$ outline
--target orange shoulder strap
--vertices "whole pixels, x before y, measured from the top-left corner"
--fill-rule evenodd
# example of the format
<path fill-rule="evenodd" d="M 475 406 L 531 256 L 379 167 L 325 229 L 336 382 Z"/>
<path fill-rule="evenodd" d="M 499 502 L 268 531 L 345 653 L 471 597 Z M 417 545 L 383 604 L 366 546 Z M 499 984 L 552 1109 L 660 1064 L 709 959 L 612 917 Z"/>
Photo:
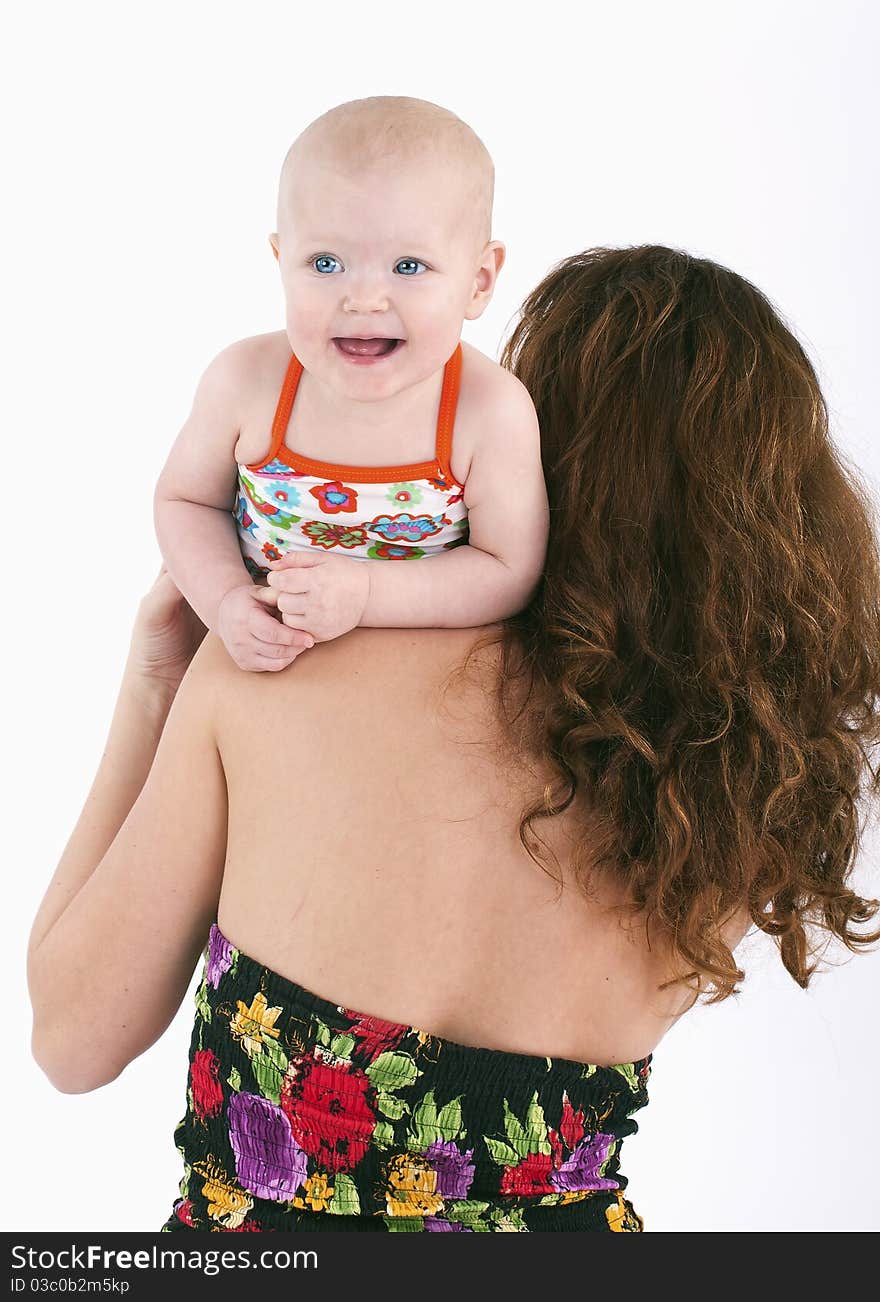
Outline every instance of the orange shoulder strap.
<path fill-rule="evenodd" d="M 453 478 L 450 463 L 455 415 L 460 385 L 462 362 L 462 351 L 460 341 L 446 364 L 438 414 L 436 437 L 436 459 L 443 474 L 449 479 Z"/>

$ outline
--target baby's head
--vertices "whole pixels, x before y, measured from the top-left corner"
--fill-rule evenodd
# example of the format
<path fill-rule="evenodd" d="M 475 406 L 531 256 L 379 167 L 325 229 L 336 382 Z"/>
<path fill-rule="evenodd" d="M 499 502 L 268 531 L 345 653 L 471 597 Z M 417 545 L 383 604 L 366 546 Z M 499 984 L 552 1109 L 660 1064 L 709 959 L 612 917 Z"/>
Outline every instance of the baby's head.
<path fill-rule="evenodd" d="M 453 113 L 429 102 L 408 97 L 378 96 L 340 104 L 311 123 L 292 145 L 283 163 L 279 187 L 277 232 L 270 239 L 280 265 L 287 306 L 287 331 L 292 349 L 308 371 L 369 401 L 413 385 L 440 369 L 457 346 L 463 321 L 479 318 L 489 302 L 505 256 L 504 244 L 490 239 L 494 180 L 492 159 L 475 133 Z M 350 361 L 335 340 L 354 337 L 398 340 L 386 361 L 365 365 Z"/>

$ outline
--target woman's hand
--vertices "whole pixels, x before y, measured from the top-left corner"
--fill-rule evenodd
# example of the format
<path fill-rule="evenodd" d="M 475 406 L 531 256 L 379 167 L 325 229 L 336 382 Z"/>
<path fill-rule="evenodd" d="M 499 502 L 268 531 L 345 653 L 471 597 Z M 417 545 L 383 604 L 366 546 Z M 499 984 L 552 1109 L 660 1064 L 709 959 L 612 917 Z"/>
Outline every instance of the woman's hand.
<path fill-rule="evenodd" d="M 174 583 L 163 564 L 153 585 L 140 602 L 133 629 L 126 671 L 148 682 L 155 683 L 175 692 L 207 630 Z"/>

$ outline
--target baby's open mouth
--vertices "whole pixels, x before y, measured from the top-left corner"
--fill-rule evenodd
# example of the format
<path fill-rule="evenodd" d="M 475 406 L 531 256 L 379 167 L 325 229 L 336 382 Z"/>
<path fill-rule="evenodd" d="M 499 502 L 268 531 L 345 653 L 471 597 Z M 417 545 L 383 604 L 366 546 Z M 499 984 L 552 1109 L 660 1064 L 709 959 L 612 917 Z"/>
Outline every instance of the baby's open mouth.
<path fill-rule="evenodd" d="M 395 351 L 403 344 L 403 340 L 384 338 L 373 338 L 365 339 L 336 337 L 333 341 L 339 350 L 350 355 L 359 356 L 380 356 L 387 355 Z"/>

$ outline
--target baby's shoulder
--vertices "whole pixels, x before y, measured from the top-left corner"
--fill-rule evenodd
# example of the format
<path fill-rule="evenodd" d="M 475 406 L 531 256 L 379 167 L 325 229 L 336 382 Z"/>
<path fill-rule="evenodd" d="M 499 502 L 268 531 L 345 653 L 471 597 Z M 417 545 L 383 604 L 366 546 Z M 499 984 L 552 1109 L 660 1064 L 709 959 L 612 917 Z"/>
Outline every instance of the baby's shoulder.
<path fill-rule="evenodd" d="M 210 366 L 221 379 L 223 387 L 234 399 L 239 425 L 239 437 L 234 454 L 237 462 L 249 463 L 260 459 L 265 452 L 274 410 L 290 358 L 290 346 L 285 330 L 279 330 L 246 337 L 231 343 L 216 356 Z"/>
<path fill-rule="evenodd" d="M 283 373 L 290 355 L 286 332 L 282 330 L 245 337 L 226 346 L 212 361 L 211 368 L 216 374 L 235 386 L 243 394 L 257 392 L 265 385 L 274 383 L 280 366 Z"/>
<path fill-rule="evenodd" d="M 482 415 L 487 414 L 487 410 L 496 407 L 510 408 L 519 404 L 533 409 L 532 400 L 525 385 L 510 371 L 478 349 L 462 341 L 462 369 L 461 392 L 478 405 Z"/>
<path fill-rule="evenodd" d="M 499 441 L 502 447 L 506 446 L 514 430 L 521 430 L 524 441 L 530 444 L 537 438 L 537 417 L 531 397 L 525 385 L 511 372 L 478 350 L 462 342 L 463 363 L 462 368 L 461 397 L 462 426 L 466 429 L 470 455 L 480 450 L 493 455 Z"/>

